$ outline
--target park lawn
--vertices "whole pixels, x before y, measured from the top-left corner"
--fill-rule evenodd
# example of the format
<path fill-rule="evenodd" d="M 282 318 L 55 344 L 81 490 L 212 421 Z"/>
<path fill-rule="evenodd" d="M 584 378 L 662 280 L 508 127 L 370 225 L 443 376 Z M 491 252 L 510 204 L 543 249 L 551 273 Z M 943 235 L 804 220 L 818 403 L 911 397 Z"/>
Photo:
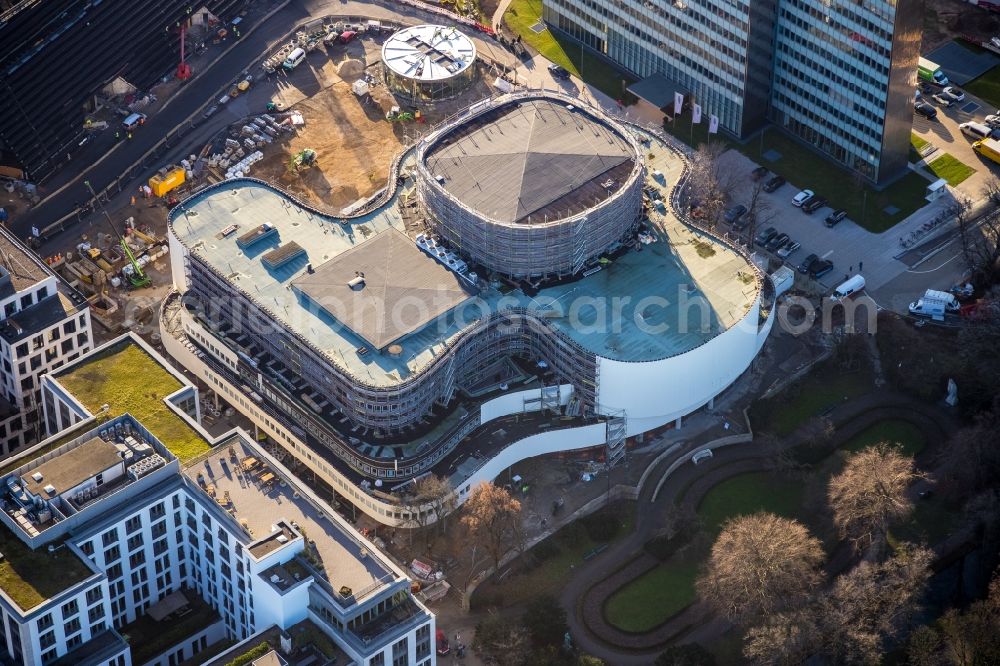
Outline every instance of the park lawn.
<path fill-rule="evenodd" d="M 719 534 L 725 522 L 734 517 L 765 511 L 789 518 L 797 518 L 801 510 L 805 488 L 804 483 L 800 480 L 765 472 L 752 472 L 734 476 L 712 487 L 704 496 L 698 506 L 697 513 L 703 528 L 711 537 L 713 541 Z"/>
<path fill-rule="evenodd" d="M 699 558 L 685 558 L 675 557 L 657 566 L 624 586 L 608 599 L 603 610 L 607 622 L 624 631 L 634 633 L 645 633 L 662 624 L 694 602 L 696 598 L 695 582 L 699 569 Z"/>
<path fill-rule="evenodd" d="M 975 173 L 975 169 L 963 163 L 951 155 L 946 153 L 928 164 L 926 168 L 939 178 L 946 180 L 950 186 L 954 187 L 959 185 Z"/>
<path fill-rule="evenodd" d="M 963 88 L 971 94 L 981 99 L 994 109 L 1000 108 L 1000 66 L 995 66 L 983 74 L 964 85 Z M 992 113 L 992 109 L 987 109 L 987 112 Z"/>
<path fill-rule="evenodd" d="M 933 496 L 927 499 L 917 499 L 913 513 L 907 521 L 894 527 L 890 531 L 890 540 L 934 544 L 939 543 L 949 536 L 953 528 L 961 524 L 961 512 L 948 506 L 947 502 L 938 496 Z"/>
<path fill-rule="evenodd" d="M 541 21 L 542 9 L 542 0 L 513 0 L 503 18 L 510 30 L 520 36 L 523 42 L 536 50 L 545 58 L 563 67 L 589 84 L 597 88 L 614 99 L 622 99 L 625 87 L 635 80 L 573 41 L 556 34 L 547 29 L 537 33 L 530 29 Z"/>
<path fill-rule="evenodd" d="M 779 394 L 765 401 L 757 401 L 751 409 L 751 421 L 755 428 L 761 428 L 780 436 L 787 436 L 812 417 L 817 416 L 839 404 L 871 392 L 874 386 L 870 368 L 865 365 L 863 370 L 847 372 L 825 363 Z"/>
<path fill-rule="evenodd" d="M 916 151 L 920 151 L 930 143 L 925 140 L 917 134 L 911 132 L 911 144 Z"/>
<path fill-rule="evenodd" d="M 925 437 L 919 427 L 910 422 L 900 420 L 888 419 L 873 425 L 860 433 L 840 447 L 845 450 L 855 452 L 881 442 L 887 442 L 900 445 L 902 453 L 907 456 L 915 456 L 923 450 L 927 444 Z"/>

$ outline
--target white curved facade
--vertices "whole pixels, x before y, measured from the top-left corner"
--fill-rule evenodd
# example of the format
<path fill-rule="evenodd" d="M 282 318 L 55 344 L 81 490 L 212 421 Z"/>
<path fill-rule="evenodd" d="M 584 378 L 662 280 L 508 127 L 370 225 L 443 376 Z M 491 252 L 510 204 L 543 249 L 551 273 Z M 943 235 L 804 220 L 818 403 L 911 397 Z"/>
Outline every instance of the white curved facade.
<path fill-rule="evenodd" d="M 624 362 L 598 356 L 597 399 L 600 413 L 608 415 L 624 410 L 627 416 L 627 435 L 632 436 L 651 430 L 691 413 L 706 404 L 735 381 L 751 364 L 769 330 L 769 326 L 758 330 L 760 296 L 739 323 L 704 344 L 678 356 L 647 362 Z"/>

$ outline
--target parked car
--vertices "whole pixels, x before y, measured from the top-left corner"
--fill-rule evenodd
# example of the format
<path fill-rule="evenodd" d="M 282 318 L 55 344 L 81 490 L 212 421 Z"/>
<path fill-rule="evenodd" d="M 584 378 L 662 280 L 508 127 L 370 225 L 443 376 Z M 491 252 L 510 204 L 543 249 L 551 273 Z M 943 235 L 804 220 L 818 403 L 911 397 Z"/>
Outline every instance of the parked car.
<path fill-rule="evenodd" d="M 803 261 L 799 265 L 797 270 L 798 270 L 800 274 L 808 274 L 813 264 L 819 260 L 818 254 L 812 253 L 807 255 Z"/>
<path fill-rule="evenodd" d="M 764 247 L 768 241 L 770 241 L 779 232 L 773 227 L 769 227 L 758 233 L 755 239 L 755 244 L 759 246 Z"/>
<path fill-rule="evenodd" d="M 960 102 L 965 99 L 965 95 L 962 90 L 954 86 L 947 86 L 942 90 L 941 95 L 950 99 L 954 102 Z"/>
<path fill-rule="evenodd" d="M 953 100 L 941 94 L 932 94 L 932 100 L 939 105 L 946 108 L 950 107 L 954 102 Z"/>
<path fill-rule="evenodd" d="M 828 260 L 822 260 L 822 259 L 815 262 L 810 266 L 809 273 L 813 279 L 818 279 L 829 273 L 833 268 L 833 263 Z"/>
<path fill-rule="evenodd" d="M 785 233 L 780 233 L 768 241 L 764 247 L 769 251 L 774 252 L 783 247 L 790 239 L 789 235 Z"/>
<path fill-rule="evenodd" d="M 783 176 L 777 175 L 767 181 L 762 188 L 765 192 L 772 193 L 779 189 L 786 183 L 786 179 Z"/>
<path fill-rule="evenodd" d="M 985 117 L 984 123 L 990 127 L 995 129 L 1000 127 L 1000 115 L 991 114 Z"/>
<path fill-rule="evenodd" d="M 936 119 L 937 111 L 933 106 L 923 101 L 919 101 L 915 103 L 914 108 L 915 113 L 923 116 L 930 120 Z"/>
<path fill-rule="evenodd" d="M 784 259 L 787 258 L 801 247 L 800 243 L 790 239 L 789 241 L 776 251 L 777 256 Z"/>
<path fill-rule="evenodd" d="M 808 214 L 811 214 L 827 205 L 827 200 L 823 197 L 818 195 L 813 197 L 802 206 L 802 210 Z"/>
<path fill-rule="evenodd" d="M 570 72 L 563 67 L 559 65 L 553 63 L 548 66 L 548 70 L 553 77 L 559 79 L 570 79 Z"/>
<path fill-rule="evenodd" d="M 739 204 L 729 208 L 724 214 L 723 218 L 726 223 L 733 224 L 746 214 L 747 210 L 746 206 Z"/>
<path fill-rule="evenodd" d="M 732 225 L 732 230 L 734 231 L 741 232 L 750 226 L 750 225 L 754 220 L 754 214 L 749 212 L 736 220 Z"/>
<path fill-rule="evenodd" d="M 807 202 L 814 196 L 814 191 L 806 189 L 799 192 L 792 200 L 792 204 L 797 207 L 801 207 Z"/>
<path fill-rule="evenodd" d="M 752 171 L 751 178 L 756 181 L 762 179 L 768 175 L 769 171 L 766 167 L 760 166 Z"/>
<path fill-rule="evenodd" d="M 847 211 L 843 209 L 839 209 L 830 214 L 825 220 L 825 224 L 827 227 L 831 227 L 835 226 L 845 219 L 847 215 Z"/>

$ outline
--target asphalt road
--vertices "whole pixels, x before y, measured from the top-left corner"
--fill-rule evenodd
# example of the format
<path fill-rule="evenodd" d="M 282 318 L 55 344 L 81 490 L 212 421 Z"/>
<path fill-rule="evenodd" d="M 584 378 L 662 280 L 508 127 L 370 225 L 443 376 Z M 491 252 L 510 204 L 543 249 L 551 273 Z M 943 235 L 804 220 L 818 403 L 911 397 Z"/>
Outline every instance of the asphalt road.
<path fill-rule="evenodd" d="M 137 161 L 180 123 L 197 112 L 224 87 L 229 85 L 239 73 L 266 51 L 271 42 L 282 37 L 288 30 L 309 16 L 299 2 L 291 2 L 243 37 L 240 42 L 177 92 L 166 111 L 151 116 L 140 130 L 133 133 L 133 138 L 119 143 L 107 158 L 81 171 L 61 190 L 46 199 L 39 205 L 9 221 L 14 233 L 24 238 L 30 235 L 32 227 L 44 228 L 53 222 L 73 212 L 79 203 L 91 199 L 83 181 L 89 181 L 96 192 L 102 190 L 117 179 L 127 167 Z M 162 163 L 162 156 L 150 157 L 149 167 Z M 193 121 L 194 125 L 206 124 L 199 115 Z"/>

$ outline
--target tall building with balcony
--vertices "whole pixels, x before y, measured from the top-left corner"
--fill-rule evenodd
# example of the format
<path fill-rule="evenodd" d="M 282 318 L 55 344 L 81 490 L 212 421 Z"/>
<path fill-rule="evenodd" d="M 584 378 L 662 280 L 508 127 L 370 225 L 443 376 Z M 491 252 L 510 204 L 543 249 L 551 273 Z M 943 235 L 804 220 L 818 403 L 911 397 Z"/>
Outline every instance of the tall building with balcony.
<path fill-rule="evenodd" d="M 93 344 L 89 306 L 84 297 L 61 279 L 42 261 L 4 228 L 0 227 L 0 459 L 38 440 L 43 434 L 39 418 L 41 412 L 40 393 L 40 377 L 47 372 L 57 369 L 90 350 Z"/>
<path fill-rule="evenodd" d="M 769 121 L 841 165 L 872 181 L 883 182 L 905 171 L 909 147 L 913 89 L 920 42 L 920 11 L 915 1 L 807 2 L 800 0 L 734 1 L 696 0 L 545 0 L 543 16 L 549 27 L 583 43 L 643 80 L 631 89 L 658 106 L 672 106 L 674 91 L 701 105 L 704 113 L 717 115 L 722 129 L 737 138 L 746 138 Z"/>
<path fill-rule="evenodd" d="M 5 630 L 0 652 L 18 663 L 125 666 L 132 664 L 171 665 L 194 659 L 223 641 L 255 645 L 275 631 L 283 636 L 280 643 L 306 660 L 312 650 L 319 662 L 345 664 L 399 663 L 433 666 L 434 617 L 410 593 L 410 579 L 247 434 L 237 429 L 212 440 L 198 424 L 198 391 L 164 366 L 152 350 L 128 335 L 99 349 L 55 377 L 46 375 L 44 404 L 69 425 L 0 469 L 0 612 Z M 121 379 L 128 368 L 141 379 L 132 384 Z M 100 409 L 90 412 L 91 400 L 104 401 Z"/>

